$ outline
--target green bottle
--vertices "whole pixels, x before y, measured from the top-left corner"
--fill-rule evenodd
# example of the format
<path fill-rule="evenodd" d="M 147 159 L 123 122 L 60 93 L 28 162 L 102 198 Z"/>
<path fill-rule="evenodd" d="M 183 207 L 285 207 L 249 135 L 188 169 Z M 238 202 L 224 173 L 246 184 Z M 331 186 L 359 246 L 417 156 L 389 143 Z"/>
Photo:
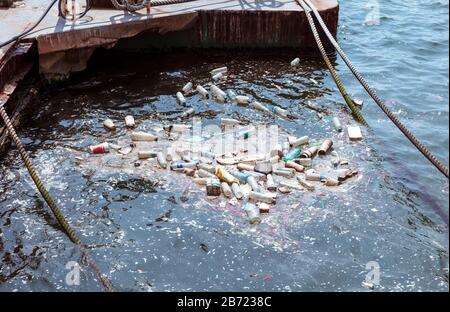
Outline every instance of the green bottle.
<path fill-rule="evenodd" d="M 285 162 L 294 160 L 295 159 L 299 157 L 302 152 L 302 149 L 300 147 L 296 147 L 296 148 L 289 152 L 282 158 Z"/>

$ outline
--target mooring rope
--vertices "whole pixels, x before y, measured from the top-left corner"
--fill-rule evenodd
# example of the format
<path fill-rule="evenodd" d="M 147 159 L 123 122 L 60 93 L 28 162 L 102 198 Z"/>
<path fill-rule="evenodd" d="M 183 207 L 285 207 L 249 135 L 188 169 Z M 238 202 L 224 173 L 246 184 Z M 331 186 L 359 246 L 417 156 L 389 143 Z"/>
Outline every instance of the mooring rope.
<path fill-rule="evenodd" d="M 345 101 L 358 121 L 364 125 L 368 125 L 366 121 L 362 115 L 360 110 L 355 104 L 347 92 L 344 86 L 332 64 L 330 60 L 322 43 L 311 15 L 310 16 L 309 9 L 302 2 L 297 0 L 300 6 L 304 9 L 317 45 L 321 53 L 326 65 L 332 76 L 332 77 L 336 84 Z"/>
<path fill-rule="evenodd" d="M 401 122 L 389 109 L 364 78 L 357 70 L 350 61 L 349 59 L 330 32 L 315 6 L 308 0 L 296 0 L 305 11 L 310 22 L 311 28 L 315 27 L 310 14 L 309 9 L 313 12 L 316 18 L 330 41 L 353 74 L 376 103 L 388 117 L 419 151 L 443 174 L 449 179 L 449 169 L 434 155 L 426 148 L 424 144 L 419 141 Z"/>
<path fill-rule="evenodd" d="M 195 1 L 197 0 L 111 0 L 111 1 L 115 8 L 122 10 L 126 10 L 132 12 L 133 12 L 146 8 L 149 4 L 153 7 L 154 6 L 158 6 L 174 4 L 189 2 Z"/>
<path fill-rule="evenodd" d="M 44 185 L 32 163 L 30 158 L 24 147 L 13 126 L 2 103 L 0 103 L 0 114 L 4 122 L 9 135 L 15 144 L 24 163 L 34 183 L 45 200 L 59 223 L 62 227 L 69 238 L 75 245 L 79 247 L 83 258 L 84 258 L 103 285 L 108 291 L 114 292 L 114 288 L 106 276 L 102 274 L 95 262 L 90 256 L 82 242 L 68 222 L 60 209 Z"/>

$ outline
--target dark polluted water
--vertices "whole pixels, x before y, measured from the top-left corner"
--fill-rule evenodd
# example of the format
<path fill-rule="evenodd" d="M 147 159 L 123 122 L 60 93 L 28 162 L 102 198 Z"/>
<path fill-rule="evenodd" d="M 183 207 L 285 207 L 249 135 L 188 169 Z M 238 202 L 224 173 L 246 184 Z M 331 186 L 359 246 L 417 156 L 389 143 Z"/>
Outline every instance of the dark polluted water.
<path fill-rule="evenodd" d="M 205 290 L 270 291 L 366 291 L 361 285 L 374 261 L 380 266 L 380 291 L 448 290 L 448 226 L 439 214 L 448 211 L 448 201 L 432 196 L 423 198 L 421 194 L 413 192 L 386 169 L 383 151 L 374 132 L 363 128 L 364 140 L 357 143 L 347 142 L 345 134 L 337 134 L 330 120 L 336 114 L 344 124 L 355 124 L 319 61 L 304 57 L 299 68 L 290 67 L 291 56 L 236 55 L 215 57 L 177 52 L 138 60 L 143 56 L 128 55 L 129 61 L 117 63 L 124 55 L 98 55 L 89 71 L 74 77 L 70 83 L 47 90 L 40 97 L 41 108 L 20 133 L 44 181 L 101 268 L 118 290 L 149 291 L 201 291 Z M 338 189 L 321 189 L 315 192 L 295 192 L 280 198 L 260 225 L 250 225 L 242 211 L 218 199 L 207 198 L 203 189 L 181 174 L 156 171 L 152 161 L 143 162 L 139 168 L 134 166 L 135 159 L 113 156 L 86 156 L 89 145 L 102 141 L 119 142 L 128 134 L 122 125 L 113 133 L 102 126 L 104 118 L 112 118 L 119 126 L 128 114 L 135 115 L 139 130 L 152 130 L 170 123 L 190 123 L 194 117 L 209 125 L 218 124 L 221 117 L 235 118 L 246 124 L 275 124 L 293 136 L 308 135 L 313 138 L 334 137 L 336 150 L 358 167 L 359 175 Z M 0 290 L 60 290 L 75 291 L 102 290 L 87 267 L 83 270 L 79 287 L 66 284 L 67 262 L 79 260 L 79 254 L 65 236 L 36 191 L 15 150 L 11 149 L 1 161 L 0 255 L 2 259 Z M 247 108 L 203 99 L 197 95 L 187 96 L 187 106 L 178 104 L 174 95 L 187 81 L 205 85 L 211 81 L 209 70 L 224 65 L 229 66 L 230 78 L 218 84 L 224 89 L 231 88 L 269 106 L 281 106 L 297 117 L 284 119 Z M 189 106 L 196 108 L 195 116 L 181 117 Z M 81 164 L 74 158 L 81 155 L 86 158 Z M 440 185 L 443 193 L 448 193 L 448 186 Z M 180 196 L 188 189 L 187 201 Z"/>
<path fill-rule="evenodd" d="M 281 53 L 246 55 L 225 54 L 212 56 L 190 52 L 175 52 L 163 55 L 115 54 L 97 54 L 88 71 L 75 76 L 69 83 L 51 88 L 41 94 L 35 115 L 19 132 L 47 186 L 84 242 L 89 245 L 92 257 L 119 291 L 201 291 L 205 290 L 244 291 L 369 291 L 361 285 L 375 265 L 379 266 L 380 283 L 376 291 L 448 291 L 448 225 L 449 183 L 416 151 L 367 97 L 338 58 L 336 66 L 350 94 L 365 99 L 363 113 L 371 127 L 363 130 L 364 140 L 350 144 L 344 135 L 337 134 L 330 121 L 336 114 L 344 124 L 355 124 L 320 59 L 301 56 L 301 65 L 295 70 L 289 65 L 294 56 Z M 206 198 L 204 189 L 193 184 L 188 177 L 155 170 L 153 159 L 136 168 L 132 159 L 109 156 L 85 158 L 89 145 L 99 142 L 120 142 L 128 133 L 123 126 L 123 117 L 134 114 L 139 129 L 152 131 L 170 123 L 190 123 L 197 117 L 206 125 L 218 125 L 220 118 L 236 118 L 244 124 L 278 125 L 287 134 L 321 139 L 332 136 L 340 154 L 358 167 L 359 174 L 338 188 L 281 195 L 261 224 L 252 226 L 240 209 L 221 200 Z M 339 41 L 356 65 L 400 118 L 439 158 L 448 163 L 448 1 L 411 1 L 387 0 L 365 2 L 341 1 Z M 103 290 L 88 267 L 83 266 L 79 287 L 66 284 L 67 263 L 80 261 L 80 255 L 66 237 L 34 187 L 16 151 L 13 147 L 0 161 L 0 291 L 82 291 Z M 297 118 L 288 120 L 231 104 L 222 104 L 188 95 L 186 107 L 177 103 L 175 95 L 188 81 L 205 85 L 211 81 L 209 70 L 227 65 L 232 75 L 218 85 L 224 89 L 232 89 L 272 108 L 278 106 L 289 110 Z M 109 117 L 121 126 L 114 132 L 105 130 L 101 122 Z M 195 116 L 181 117 L 187 106 L 195 107 Z M 81 155 L 86 159 L 80 164 L 74 158 Z"/>

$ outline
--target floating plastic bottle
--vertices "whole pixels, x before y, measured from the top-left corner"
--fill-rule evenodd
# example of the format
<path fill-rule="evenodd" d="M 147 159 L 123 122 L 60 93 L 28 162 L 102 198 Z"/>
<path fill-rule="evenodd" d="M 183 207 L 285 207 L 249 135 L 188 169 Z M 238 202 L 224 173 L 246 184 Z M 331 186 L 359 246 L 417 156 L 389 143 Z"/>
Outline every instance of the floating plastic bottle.
<path fill-rule="evenodd" d="M 167 167 L 167 162 L 165 157 L 163 153 L 162 152 L 158 152 L 157 155 L 157 160 L 161 168 L 166 169 Z"/>
<path fill-rule="evenodd" d="M 305 178 L 308 181 L 322 181 L 326 180 L 326 177 L 317 173 L 306 173 Z"/>
<path fill-rule="evenodd" d="M 196 168 L 197 166 L 197 162 L 191 162 L 187 163 L 183 162 L 179 162 L 177 163 L 172 163 L 170 166 L 170 167 L 172 170 L 177 169 L 192 168 Z"/>
<path fill-rule="evenodd" d="M 268 191 L 275 192 L 277 189 L 275 182 L 272 175 L 270 174 L 268 174 L 267 177 L 266 186 Z"/>
<path fill-rule="evenodd" d="M 233 193 L 237 199 L 241 199 L 243 198 L 243 194 L 239 184 L 237 183 L 232 183 L 231 186 Z"/>
<path fill-rule="evenodd" d="M 243 209 L 246 213 L 249 219 L 249 222 L 252 224 L 261 224 L 260 211 L 259 209 L 255 204 L 247 202 L 243 207 Z"/>
<path fill-rule="evenodd" d="M 304 167 L 311 167 L 312 165 L 312 159 L 310 158 L 298 158 L 294 160 L 296 163 Z"/>
<path fill-rule="evenodd" d="M 199 169 L 197 172 L 198 176 L 202 178 L 215 178 L 215 175 L 203 169 Z"/>
<path fill-rule="evenodd" d="M 326 153 L 330 150 L 333 145 L 333 141 L 329 139 L 326 139 L 322 144 L 320 148 L 319 149 L 318 154 L 321 155 L 326 155 Z"/>
<path fill-rule="evenodd" d="M 235 126 L 240 124 L 240 121 L 239 121 L 235 119 L 226 118 L 222 118 L 221 121 L 221 125 L 222 127 L 229 126 Z"/>
<path fill-rule="evenodd" d="M 291 146 L 296 147 L 302 145 L 308 144 L 310 140 L 311 139 L 307 136 L 302 136 L 304 137 L 296 138 L 290 138 L 289 142 Z"/>
<path fill-rule="evenodd" d="M 174 152 L 172 147 L 168 147 L 166 150 L 166 160 L 169 161 L 173 161 L 174 159 Z"/>
<path fill-rule="evenodd" d="M 251 176 L 248 174 L 243 172 L 237 171 L 231 171 L 230 174 L 237 178 L 240 182 L 245 183 L 247 183 L 248 179 Z"/>
<path fill-rule="evenodd" d="M 239 183 L 239 180 L 228 172 L 227 172 L 225 168 L 221 166 L 217 166 L 215 172 L 216 175 L 221 181 L 226 182 L 230 184 L 235 183 Z"/>
<path fill-rule="evenodd" d="M 289 152 L 283 157 L 283 161 L 291 161 L 299 157 L 302 152 L 302 149 L 300 147 L 296 147 L 296 148 Z"/>
<path fill-rule="evenodd" d="M 208 92 L 203 86 L 199 85 L 196 88 L 196 89 L 199 95 L 200 94 L 203 98 L 207 98 L 209 97 L 209 93 Z"/>
<path fill-rule="evenodd" d="M 286 167 L 288 168 L 292 168 L 296 170 L 298 172 L 303 172 L 305 169 L 305 167 L 296 163 L 293 161 L 287 161 L 285 164 Z"/>
<path fill-rule="evenodd" d="M 277 106 L 275 106 L 274 109 L 274 113 L 283 118 L 288 118 L 289 116 L 289 114 L 288 110 L 282 108 Z"/>
<path fill-rule="evenodd" d="M 236 97 L 236 101 L 238 105 L 248 105 L 248 104 L 250 100 L 251 99 L 247 96 L 237 95 Z"/>
<path fill-rule="evenodd" d="M 269 113 L 270 111 L 266 106 L 259 102 L 255 101 L 250 104 L 250 107 L 256 110 Z"/>
<path fill-rule="evenodd" d="M 158 139 L 158 137 L 154 135 L 148 133 L 142 132 L 132 132 L 130 136 L 132 141 L 149 141 L 147 142 L 157 141 Z"/>
<path fill-rule="evenodd" d="M 226 67 L 222 67 L 214 69 L 210 72 L 211 76 L 213 76 L 219 73 L 226 73 L 228 72 L 228 68 Z"/>
<path fill-rule="evenodd" d="M 186 100 L 184 96 L 181 92 L 177 92 L 176 94 L 177 100 L 180 104 L 185 104 L 186 102 Z"/>
<path fill-rule="evenodd" d="M 172 124 L 174 125 L 169 125 L 163 126 L 163 129 L 169 132 L 176 132 L 181 133 L 179 132 L 184 132 L 191 129 L 192 127 L 192 125 L 176 124 Z"/>
<path fill-rule="evenodd" d="M 318 148 L 314 146 L 305 150 L 300 154 L 300 158 L 312 158 L 317 154 L 318 150 Z"/>
<path fill-rule="evenodd" d="M 108 129 L 109 130 L 115 130 L 116 128 L 116 127 L 114 123 L 111 119 L 105 119 L 103 123 L 104 127 Z"/>
<path fill-rule="evenodd" d="M 136 124 L 135 125 L 135 120 L 133 116 L 129 115 L 125 117 L 125 122 L 127 127 L 130 128 L 134 128 Z"/>
<path fill-rule="evenodd" d="M 286 178 L 294 178 L 295 176 L 295 172 L 297 172 L 293 169 L 291 170 L 287 170 L 291 168 L 278 168 L 273 170 L 273 174 L 276 175 L 282 176 Z"/>
<path fill-rule="evenodd" d="M 211 165 L 207 164 L 199 164 L 198 167 L 200 170 L 204 170 L 210 173 L 214 174 L 215 172 L 215 167 Z"/>
<path fill-rule="evenodd" d="M 255 164 L 255 166 L 254 171 L 265 174 L 268 174 L 272 172 L 272 162 L 268 161 L 262 161 L 264 162 L 259 162 Z"/>
<path fill-rule="evenodd" d="M 206 185 L 210 179 L 208 178 L 194 178 L 193 181 L 195 184 L 202 185 Z"/>
<path fill-rule="evenodd" d="M 256 177 L 250 176 L 248 176 L 247 181 L 247 182 L 250 186 L 252 190 L 256 192 L 260 192 L 260 186 L 255 178 Z"/>
<path fill-rule="evenodd" d="M 222 182 L 221 185 L 222 193 L 223 193 L 225 197 L 230 198 L 234 195 L 233 194 L 232 190 L 229 185 L 229 184 L 225 183 L 227 182 Z"/>
<path fill-rule="evenodd" d="M 188 109 L 181 114 L 181 118 L 185 118 L 189 116 L 194 114 L 195 113 L 195 109 L 194 108 L 190 108 Z"/>
<path fill-rule="evenodd" d="M 188 82 L 182 89 L 182 91 L 186 94 L 187 94 L 192 91 L 193 87 L 193 86 L 192 82 Z"/>
<path fill-rule="evenodd" d="M 152 158 L 156 158 L 157 156 L 157 152 L 151 151 L 139 151 L 138 154 L 138 158 L 142 160 Z"/>
<path fill-rule="evenodd" d="M 220 72 L 212 76 L 212 79 L 216 81 L 224 78 L 225 77 L 224 73 Z"/>
<path fill-rule="evenodd" d="M 237 166 L 238 169 L 241 170 L 254 171 L 255 167 L 254 165 L 251 165 L 243 163 L 238 163 Z"/>
<path fill-rule="evenodd" d="M 332 121 L 333 121 L 334 126 L 338 132 L 341 132 L 343 129 L 342 125 L 339 119 L 337 118 L 339 117 L 333 117 Z"/>
<path fill-rule="evenodd" d="M 300 185 L 302 185 L 305 189 L 309 191 L 313 191 L 315 190 L 315 186 L 307 182 L 304 178 L 299 176 L 298 178 L 297 176 L 297 179 Z"/>
<path fill-rule="evenodd" d="M 212 84 L 210 88 L 212 92 L 216 98 L 221 98 L 225 99 L 226 97 L 226 93 L 217 86 Z"/>
<path fill-rule="evenodd" d="M 235 101 L 236 101 L 236 97 L 237 97 L 236 93 L 232 90 L 227 90 L 227 94 L 230 99 L 230 100 Z"/>
<path fill-rule="evenodd" d="M 258 201 L 264 202 L 270 204 L 274 204 L 276 201 L 275 197 L 272 196 L 274 195 L 269 194 L 252 191 L 250 191 L 249 196 L 249 198 L 253 200 Z"/>
<path fill-rule="evenodd" d="M 291 66 L 293 67 L 297 67 L 300 63 L 300 58 L 296 58 L 291 62 Z"/>

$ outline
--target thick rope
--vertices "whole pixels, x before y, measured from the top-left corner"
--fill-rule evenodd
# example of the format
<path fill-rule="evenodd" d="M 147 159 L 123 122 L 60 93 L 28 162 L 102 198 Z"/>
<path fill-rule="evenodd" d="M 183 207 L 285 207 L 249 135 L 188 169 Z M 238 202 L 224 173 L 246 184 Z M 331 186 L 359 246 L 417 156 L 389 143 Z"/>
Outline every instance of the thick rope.
<path fill-rule="evenodd" d="M 309 0 L 304 0 L 316 17 L 328 38 L 351 71 L 367 92 L 388 117 L 421 153 L 443 174 L 449 179 L 449 169 L 418 140 L 401 122 L 389 109 L 376 93 L 369 85 L 368 83 L 352 64 L 347 56 L 333 37 L 316 8 Z M 305 4 L 302 0 L 300 5 L 304 8 Z"/>
<path fill-rule="evenodd" d="M 337 86 L 345 101 L 358 121 L 364 125 L 368 125 L 366 121 L 362 115 L 358 107 L 356 106 L 346 90 L 331 62 L 322 43 L 311 15 L 310 11 L 302 1 L 298 2 L 300 6 L 304 9 L 317 45 L 321 53 L 326 65 L 332 76 Z"/>
<path fill-rule="evenodd" d="M 95 262 L 89 255 L 82 242 L 78 237 L 73 229 L 67 221 L 62 212 L 45 187 L 33 165 L 29 156 L 15 130 L 10 119 L 9 118 L 3 105 L 0 102 L 0 114 L 4 122 L 9 135 L 15 144 L 24 163 L 37 188 L 49 206 L 57 220 L 64 230 L 67 235 L 73 243 L 79 247 L 84 258 L 103 285 L 107 290 L 113 292 L 114 290 L 113 286 L 106 276 L 102 274 Z"/>

